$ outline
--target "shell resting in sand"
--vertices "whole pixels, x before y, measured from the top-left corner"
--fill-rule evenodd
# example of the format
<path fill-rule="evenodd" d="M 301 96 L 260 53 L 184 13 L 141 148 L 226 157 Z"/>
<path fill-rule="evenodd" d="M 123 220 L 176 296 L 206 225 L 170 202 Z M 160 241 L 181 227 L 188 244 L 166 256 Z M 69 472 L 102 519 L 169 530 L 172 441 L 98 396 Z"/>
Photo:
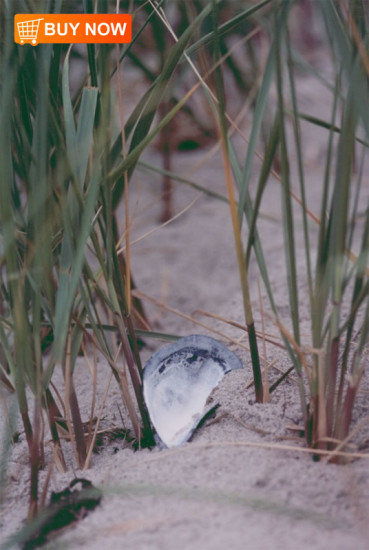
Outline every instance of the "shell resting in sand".
<path fill-rule="evenodd" d="M 144 397 L 152 423 L 162 443 L 168 447 L 178 446 L 188 440 L 201 421 L 215 406 L 207 407 L 207 400 L 225 374 L 232 370 L 242 368 L 242 364 L 239 358 L 221 343 L 214 339 L 203 335 L 192 335 L 180 339 L 176 342 L 161 349 L 151 357 L 144 368 L 143 383 Z"/>

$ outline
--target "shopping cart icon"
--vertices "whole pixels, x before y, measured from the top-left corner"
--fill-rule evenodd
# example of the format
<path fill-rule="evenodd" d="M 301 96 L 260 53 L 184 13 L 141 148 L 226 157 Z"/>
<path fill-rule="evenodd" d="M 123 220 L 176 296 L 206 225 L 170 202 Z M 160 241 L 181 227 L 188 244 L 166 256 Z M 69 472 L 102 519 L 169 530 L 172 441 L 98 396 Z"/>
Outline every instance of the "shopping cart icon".
<path fill-rule="evenodd" d="M 27 21 L 17 22 L 17 26 L 20 43 L 23 44 L 27 41 L 30 41 L 35 46 L 37 42 L 37 36 L 39 28 L 40 22 L 43 18 L 38 19 L 30 20 Z"/>

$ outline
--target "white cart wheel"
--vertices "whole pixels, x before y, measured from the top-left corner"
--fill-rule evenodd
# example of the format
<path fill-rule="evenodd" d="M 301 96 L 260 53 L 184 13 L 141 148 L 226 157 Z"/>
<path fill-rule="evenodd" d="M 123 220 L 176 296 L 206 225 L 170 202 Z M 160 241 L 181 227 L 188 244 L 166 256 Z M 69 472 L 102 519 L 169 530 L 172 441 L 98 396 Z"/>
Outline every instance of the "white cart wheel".
<path fill-rule="evenodd" d="M 23 44 L 24 44 L 24 40 L 20 40 L 20 43 Z"/>
<path fill-rule="evenodd" d="M 36 44 L 36 39 L 32 39 L 32 44 Z"/>

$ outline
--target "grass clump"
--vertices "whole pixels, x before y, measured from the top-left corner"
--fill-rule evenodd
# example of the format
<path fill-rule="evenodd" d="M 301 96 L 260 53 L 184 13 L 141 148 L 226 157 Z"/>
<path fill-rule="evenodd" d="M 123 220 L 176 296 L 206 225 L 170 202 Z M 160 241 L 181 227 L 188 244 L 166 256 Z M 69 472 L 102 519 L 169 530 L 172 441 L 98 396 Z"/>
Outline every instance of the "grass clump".
<path fill-rule="evenodd" d="M 142 368 L 132 316 L 139 313 L 130 294 L 131 280 L 129 265 L 118 251 L 120 238 L 115 211 L 139 156 L 155 134 L 147 135 L 171 75 L 194 29 L 207 10 L 187 30 L 172 50 L 162 72 L 136 107 L 124 128 L 116 128 L 112 100 L 115 89 L 113 75 L 126 55 L 126 50 L 116 52 L 110 45 L 89 45 L 84 78 L 80 87 L 72 94 L 69 75 L 72 56 L 81 54 L 61 45 L 42 45 L 36 48 L 15 46 L 12 35 L 14 7 L 2 2 L 2 23 L 5 33 L 1 57 L 1 111 L 0 163 L 2 168 L 0 207 L 2 237 L 1 246 L 1 315 L 0 330 L 2 379 L 10 391 L 15 392 L 28 445 L 31 467 L 30 518 L 36 514 L 38 499 L 38 469 L 44 466 L 44 411 L 48 421 L 58 465 L 66 468 L 59 435 L 63 430 L 72 442 L 78 467 L 87 466 L 93 443 L 92 432 L 86 435 L 74 382 L 76 360 L 81 349 L 96 350 L 105 357 L 119 386 L 137 442 L 148 445 L 153 442 L 149 419 L 142 396 Z M 61 365 L 66 390 L 61 409 L 53 384 L 55 369 Z M 129 151 L 125 151 L 124 142 L 132 132 Z M 101 2 L 101 12 L 109 10 L 109 2 Z M 94 9 L 91 2 L 83 4 L 87 11 Z M 55 12 L 65 7 L 62 2 L 57 2 Z M 103 328 L 107 323 L 114 332 L 106 332 Z M 133 392 L 128 381 L 126 369 L 130 376 Z"/>
<path fill-rule="evenodd" d="M 250 203 L 248 187 L 255 141 L 251 138 L 240 182 L 240 217 L 244 211 L 250 228 L 246 256 L 248 262 L 252 248 L 255 253 L 273 311 L 292 362 L 298 376 L 306 439 L 310 446 L 321 449 L 340 449 L 349 432 L 355 399 L 364 370 L 363 354 L 368 341 L 368 309 L 369 305 L 368 282 L 368 235 L 369 211 L 367 203 L 359 216 L 364 160 L 367 155 L 367 144 L 358 145 L 358 139 L 368 140 L 367 82 L 368 70 L 365 46 L 369 38 L 363 3 L 337 3 L 329 1 L 315 3 L 311 6 L 315 16 L 324 24 L 330 47 L 334 82 L 331 86 L 332 110 L 325 124 L 327 148 L 319 204 L 313 206 L 321 210 L 319 219 L 311 215 L 307 202 L 308 188 L 308 173 L 305 167 L 296 73 L 302 66 L 291 34 L 295 2 L 274 3 L 269 55 L 257 101 L 251 137 L 258 134 L 273 82 L 277 95 L 274 124 L 267 144 L 254 203 Z M 262 252 L 263 242 L 258 237 L 257 231 L 260 203 L 267 190 L 267 181 L 277 154 L 278 158 L 284 241 L 286 288 L 288 292 L 290 329 L 283 324 L 268 276 L 268 263 Z M 306 280 L 312 338 L 309 343 L 302 341 L 300 313 L 302 297 L 300 281 Z M 297 220 L 299 216 L 303 229 L 304 275 L 298 267 Z M 291 175 L 291 164 L 296 165 L 299 190 L 299 207 L 294 205 Z M 357 178 L 354 172 L 355 158 L 359 159 L 360 168 Z M 337 113 L 341 111 L 341 122 L 337 129 Z M 319 70 L 310 67 L 318 79 Z M 311 123 L 322 126 L 321 122 L 311 119 Z M 318 226 L 312 228 L 311 217 Z"/>

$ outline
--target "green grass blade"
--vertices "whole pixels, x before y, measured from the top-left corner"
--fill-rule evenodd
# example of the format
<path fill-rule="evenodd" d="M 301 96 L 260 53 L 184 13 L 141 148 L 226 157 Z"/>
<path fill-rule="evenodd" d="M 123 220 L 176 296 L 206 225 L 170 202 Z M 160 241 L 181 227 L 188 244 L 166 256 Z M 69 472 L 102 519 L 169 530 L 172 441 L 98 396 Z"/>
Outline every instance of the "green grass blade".
<path fill-rule="evenodd" d="M 332 0 L 326 0 L 318 4 L 323 14 L 325 20 L 325 24 L 328 32 L 331 36 L 332 41 L 337 49 L 339 58 L 343 68 L 346 72 L 348 77 L 352 68 L 353 51 L 348 32 L 345 29 L 339 16 L 337 9 L 339 6 Z"/>
<path fill-rule="evenodd" d="M 273 164 L 274 159 L 279 142 L 280 134 L 279 122 L 280 123 L 279 117 L 277 116 L 274 121 L 268 142 L 266 146 L 257 189 L 254 201 L 252 214 L 250 223 L 249 224 L 249 235 L 247 245 L 245 259 L 246 257 L 246 265 L 249 265 L 251 250 L 255 243 L 255 237 L 256 225 L 260 212 L 260 208 L 261 202 Z"/>
<path fill-rule="evenodd" d="M 327 268 L 329 244 L 329 224 L 327 219 L 328 201 L 330 186 L 330 178 L 332 166 L 333 152 L 333 140 L 334 132 L 333 125 L 337 112 L 339 93 L 339 78 L 337 78 L 335 89 L 336 91 L 332 108 L 331 123 L 329 134 L 326 158 L 326 163 L 322 190 L 320 216 L 320 222 L 318 238 L 318 247 L 315 272 L 314 304 L 312 311 L 312 317 L 314 321 L 312 328 L 313 345 L 316 349 L 320 349 L 323 344 L 323 326 L 329 292 L 329 283 L 327 279 Z"/>
<path fill-rule="evenodd" d="M 237 209 L 231 176 L 231 168 L 228 145 L 227 127 L 225 113 L 225 98 L 223 81 L 221 68 L 218 64 L 216 71 L 218 99 L 218 110 L 219 130 L 222 149 L 225 174 L 229 199 L 235 244 L 237 258 L 242 292 L 245 321 L 247 326 L 255 389 L 256 402 L 263 402 L 263 384 L 260 366 L 260 362 L 250 295 L 247 271 L 242 242 L 240 222 L 237 215 Z M 214 0 L 212 1 L 213 12 L 213 25 L 215 36 L 215 62 L 219 61 L 220 55 L 219 39 L 217 31 L 218 22 L 216 6 Z"/>
<path fill-rule="evenodd" d="M 293 115 L 293 126 L 297 160 L 301 205 L 301 210 L 303 222 L 304 244 L 308 287 L 310 307 L 310 312 L 313 305 L 313 287 L 312 266 L 310 240 L 307 212 L 307 207 L 303 158 L 301 138 L 301 129 L 299 124 L 299 120 L 297 116 L 298 109 L 297 100 L 297 96 L 294 73 L 293 73 L 292 50 L 289 30 L 287 26 L 286 33 L 287 59 L 287 63 Z"/>
<path fill-rule="evenodd" d="M 229 33 L 230 31 L 235 29 L 239 24 L 243 22 L 249 17 L 257 12 L 262 8 L 271 3 L 271 0 L 264 0 L 248 8 L 241 12 L 231 19 L 220 25 L 217 30 L 218 36 L 219 38 Z M 213 31 L 202 37 L 186 50 L 186 54 L 190 56 L 190 55 L 194 53 L 199 49 L 203 47 L 207 46 L 211 44 L 215 41 L 215 31 Z"/>
<path fill-rule="evenodd" d="M 299 307 L 297 277 L 295 243 L 295 230 L 290 189 L 289 158 L 285 129 L 285 122 L 282 65 L 281 51 L 283 35 L 281 31 L 285 26 L 287 12 L 277 14 L 276 4 L 275 7 L 275 30 L 276 38 L 274 54 L 276 58 L 277 92 L 278 94 L 278 111 L 280 119 L 279 125 L 280 131 L 280 147 L 282 178 L 282 206 L 283 210 L 282 214 L 284 233 L 287 276 L 291 317 L 293 329 L 294 338 L 297 344 L 300 344 L 299 314 Z M 285 5 L 286 11 L 289 3 L 286 1 Z"/>
<path fill-rule="evenodd" d="M 84 256 L 87 240 L 90 234 L 92 221 L 95 213 L 95 208 L 100 182 L 100 169 L 98 164 L 95 160 L 92 172 L 90 183 L 86 191 L 84 202 L 84 207 L 82 212 L 78 238 L 73 255 L 73 261 L 72 265 L 69 260 L 67 265 L 61 266 L 63 271 L 60 273 L 59 284 L 56 299 L 54 330 L 59 336 L 57 343 L 54 347 L 50 363 L 61 359 L 66 340 L 70 319 L 70 314 L 77 289 L 84 261 Z"/>
<path fill-rule="evenodd" d="M 272 43 L 264 72 L 253 115 L 253 121 L 245 161 L 243 168 L 242 180 L 240 186 L 240 193 L 238 209 L 238 215 L 241 222 L 245 206 L 247 192 L 257 143 L 268 102 L 270 89 L 275 69 L 275 64 L 274 45 Z"/>
<path fill-rule="evenodd" d="M 342 296 L 342 287 L 346 242 L 348 218 L 349 192 L 351 180 L 351 174 L 353 159 L 353 146 L 356 126 L 358 119 L 355 94 L 356 81 L 354 78 L 348 92 L 343 119 L 342 130 L 339 141 L 336 174 L 331 207 L 330 248 L 330 254 L 334 267 L 331 271 L 333 293 L 332 297 L 336 305 L 335 310 L 341 302 Z M 333 333 L 337 335 L 338 329 L 338 317 L 336 316 Z"/>
<path fill-rule="evenodd" d="M 261 241 L 256 227 L 257 217 L 256 215 L 253 223 L 254 209 L 248 190 L 245 197 L 244 213 L 246 217 L 249 227 L 254 226 L 252 240 L 250 240 L 250 245 L 254 250 L 261 276 L 263 280 L 273 312 L 277 316 L 278 314 L 269 278 L 268 271 Z M 233 173 L 237 184 L 239 188 L 241 187 L 242 177 L 242 172 L 237 157 L 230 140 L 228 142 L 228 150 Z M 248 264 L 246 260 L 249 261 L 250 255 L 245 254 L 245 259 L 247 269 L 248 269 Z M 261 215 L 259 211 L 259 216 Z"/>
<path fill-rule="evenodd" d="M 78 169 L 79 163 L 77 141 L 76 130 L 69 86 L 69 59 L 72 46 L 70 46 L 67 53 L 64 61 L 62 77 L 62 86 L 63 108 L 67 155 L 72 172 L 76 181 L 80 182 L 78 175 Z"/>
<path fill-rule="evenodd" d="M 227 197 L 224 195 L 213 191 L 195 182 L 182 177 L 176 173 L 143 161 L 138 161 L 137 168 L 141 168 L 147 171 L 156 173 L 163 176 L 169 176 L 172 180 L 186 185 L 211 197 L 227 203 L 229 202 Z"/>
<path fill-rule="evenodd" d="M 299 111 L 294 115 L 303 120 L 309 122 L 319 127 L 324 128 L 328 130 L 332 129 L 336 133 L 341 133 L 341 128 L 332 123 L 319 118 L 309 114 Z M 358 136 L 355 136 L 355 141 L 360 144 L 366 146 L 364 147 L 369 148 L 369 142 L 363 139 Z M 287 110 L 286 113 L 292 112 Z"/>
<path fill-rule="evenodd" d="M 94 123 L 98 94 L 98 88 L 84 88 L 83 90 L 81 104 L 79 112 L 76 136 L 77 148 L 79 161 L 78 166 L 78 181 L 83 184 L 85 180 L 93 134 Z"/>

